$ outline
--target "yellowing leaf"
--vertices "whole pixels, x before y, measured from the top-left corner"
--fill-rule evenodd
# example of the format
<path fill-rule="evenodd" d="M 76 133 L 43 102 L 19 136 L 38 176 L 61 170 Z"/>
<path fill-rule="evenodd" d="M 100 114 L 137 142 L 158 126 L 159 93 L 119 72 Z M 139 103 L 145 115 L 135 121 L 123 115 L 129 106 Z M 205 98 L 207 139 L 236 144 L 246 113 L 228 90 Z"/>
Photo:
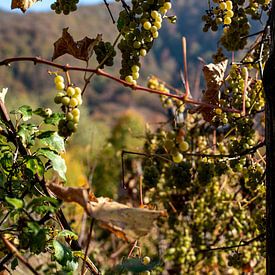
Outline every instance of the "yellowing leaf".
<path fill-rule="evenodd" d="M 35 3 L 40 0 L 12 0 L 11 7 L 11 9 L 15 9 L 17 8 L 21 9 L 22 12 L 24 12 L 29 8 Z"/>
<path fill-rule="evenodd" d="M 166 211 L 150 210 L 146 208 L 134 208 L 111 200 L 111 199 L 102 197 L 96 198 L 92 192 L 90 195 L 88 189 L 69 187 L 65 187 L 53 183 L 49 183 L 48 188 L 60 199 L 67 202 L 77 202 L 83 207 L 90 216 L 104 223 L 106 228 L 110 228 L 112 232 L 117 231 L 115 235 L 119 235 L 124 239 L 136 239 L 149 233 L 155 220 L 162 216 L 167 216 Z M 125 234 L 130 238 L 127 238 L 121 235 Z M 121 231 L 121 234 L 117 233 Z"/>

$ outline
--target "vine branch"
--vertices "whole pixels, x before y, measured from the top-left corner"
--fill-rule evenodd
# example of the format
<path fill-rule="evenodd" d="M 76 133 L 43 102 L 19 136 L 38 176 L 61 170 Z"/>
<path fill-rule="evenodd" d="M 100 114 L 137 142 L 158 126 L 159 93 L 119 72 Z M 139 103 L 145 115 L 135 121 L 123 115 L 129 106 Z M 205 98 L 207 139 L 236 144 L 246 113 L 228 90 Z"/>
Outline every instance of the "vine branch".
<path fill-rule="evenodd" d="M 64 65 L 47 60 L 40 57 L 13 57 L 15 58 L 10 58 L 0 61 L 0 67 L 5 65 L 9 67 L 10 63 L 26 61 L 35 63 L 33 65 L 39 64 L 43 64 L 58 68 L 64 71 L 64 72 L 69 71 L 73 71 L 90 72 L 110 79 L 121 84 L 134 90 L 138 90 L 150 93 L 155 94 L 161 95 L 176 99 L 189 104 L 202 106 L 215 109 L 216 108 L 221 108 L 223 111 L 235 113 L 241 113 L 241 111 L 233 108 L 222 108 L 216 105 L 202 102 L 180 95 L 173 94 L 169 94 L 164 92 L 152 89 L 139 85 L 131 84 L 98 68 L 96 69 L 79 67 L 77 66 Z"/>

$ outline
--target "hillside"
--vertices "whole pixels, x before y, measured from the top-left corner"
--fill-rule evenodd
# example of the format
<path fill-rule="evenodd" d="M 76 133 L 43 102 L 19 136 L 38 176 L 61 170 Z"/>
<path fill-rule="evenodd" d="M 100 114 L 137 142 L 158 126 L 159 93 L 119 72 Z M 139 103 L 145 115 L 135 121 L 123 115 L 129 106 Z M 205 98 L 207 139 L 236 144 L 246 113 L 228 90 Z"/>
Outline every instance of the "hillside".
<path fill-rule="evenodd" d="M 104 5 L 81 7 L 77 12 L 67 16 L 50 13 L 28 13 L 24 15 L 12 13 L 0 12 L 0 36 L 1 40 L 0 59 L 17 56 L 40 56 L 50 60 L 53 52 L 53 43 L 61 36 L 62 28 L 68 27 L 75 40 L 79 40 L 86 36 L 95 37 L 97 33 L 102 33 L 104 40 L 112 40 L 116 32 L 116 26 L 112 24 L 108 11 Z M 217 42 L 215 34 L 211 33 L 204 34 L 202 31 L 201 14 L 206 8 L 206 1 L 195 0 L 185 0 L 176 2 L 174 13 L 179 17 L 176 25 L 165 23 L 159 38 L 156 42 L 153 52 L 144 59 L 141 83 L 145 84 L 146 77 L 151 74 L 157 75 L 166 81 L 177 86 L 181 85 L 180 80 L 180 71 L 182 67 L 182 58 L 181 39 L 182 35 L 187 36 L 189 68 L 191 83 L 200 67 L 197 57 L 202 57 L 209 61 Z M 86 95 L 90 111 L 96 114 L 119 112 L 121 108 L 138 106 L 144 110 L 149 108 L 151 112 L 161 112 L 160 104 L 156 97 L 136 92 L 132 92 L 105 79 L 95 77 L 92 82 Z M 31 93 L 34 99 L 38 95 L 38 100 L 47 103 L 48 93 L 54 93 L 52 79 L 47 73 L 51 68 L 37 64 L 37 68 L 28 62 L 19 64 L 13 64 L 11 69 L 4 67 L 0 67 L 0 80 L 1 86 L 9 87 L 11 93 L 15 95 L 20 94 Z M 85 66 L 85 62 L 78 62 L 67 56 L 56 60 L 61 63 Z M 72 80 L 80 86 L 83 81 L 83 74 L 75 74 Z M 117 16 L 119 4 L 115 3 L 110 6 L 116 19 Z M 119 66 L 119 60 L 111 70 L 112 74 L 118 75 Z"/>

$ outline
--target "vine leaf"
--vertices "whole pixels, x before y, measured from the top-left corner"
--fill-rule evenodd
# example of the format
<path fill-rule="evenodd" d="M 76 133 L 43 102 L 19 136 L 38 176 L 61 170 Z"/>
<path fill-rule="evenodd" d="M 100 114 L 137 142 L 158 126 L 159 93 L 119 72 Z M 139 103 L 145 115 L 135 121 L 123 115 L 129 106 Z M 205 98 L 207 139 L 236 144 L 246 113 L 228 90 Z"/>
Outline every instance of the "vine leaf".
<path fill-rule="evenodd" d="M 119 231 L 127 235 L 126 240 L 138 239 L 140 237 L 148 234 L 152 228 L 154 221 L 161 217 L 166 217 L 167 215 L 166 211 L 152 210 L 144 208 L 134 208 L 111 200 L 111 199 L 103 197 L 96 198 L 93 193 L 89 193 L 89 189 L 70 187 L 66 187 L 53 183 L 49 183 L 48 188 L 60 199 L 67 202 L 76 202 L 82 206 L 90 216 Z"/>
<path fill-rule="evenodd" d="M 59 153 L 65 152 L 65 150 L 64 139 L 58 135 L 55 131 L 46 131 L 42 133 L 36 137 L 39 138 L 42 143 L 43 144 L 49 147 L 50 149 L 55 151 Z"/>
<path fill-rule="evenodd" d="M 227 59 L 215 64 L 211 63 L 204 66 L 203 69 L 204 78 L 206 83 L 206 90 L 205 90 L 202 98 L 202 102 L 209 104 L 215 105 L 219 104 L 218 103 L 220 88 L 223 82 L 224 76 L 228 62 L 228 60 Z M 203 116 L 204 119 L 209 122 L 212 120 L 215 115 L 215 110 L 212 109 L 214 108 L 206 107 L 199 107 L 192 111 L 192 113 L 197 112 L 201 112 Z"/>
<path fill-rule="evenodd" d="M 15 9 L 17 8 L 21 9 L 22 12 L 26 12 L 26 10 L 32 6 L 32 5 L 38 1 L 41 1 L 39 0 L 12 0 L 11 7 L 11 9 Z"/>
<path fill-rule="evenodd" d="M 96 38 L 94 39 L 93 39 L 86 37 L 79 41 L 75 42 L 73 38 L 68 31 L 68 28 L 64 28 L 62 33 L 62 37 L 57 40 L 54 44 L 54 52 L 52 57 L 52 61 L 59 57 L 65 55 L 63 54 L 68 54 L 73 56 L 78 59 L 85 61 L 88 61 L 92 55 L 94 47 L 102 40 L 102 34 L 98 34 Z"/>
<path fill-rule="evenodd" d="M 53 151 L 46 148 L 44 148 L 39 150 L 39 153 L 50 160 L 52 165 L 52 167 L 59 175 L 65 182 L 66 180 L 66 171 L 67 169 L 65 161 L 61 156 L 57 154 Z"/>

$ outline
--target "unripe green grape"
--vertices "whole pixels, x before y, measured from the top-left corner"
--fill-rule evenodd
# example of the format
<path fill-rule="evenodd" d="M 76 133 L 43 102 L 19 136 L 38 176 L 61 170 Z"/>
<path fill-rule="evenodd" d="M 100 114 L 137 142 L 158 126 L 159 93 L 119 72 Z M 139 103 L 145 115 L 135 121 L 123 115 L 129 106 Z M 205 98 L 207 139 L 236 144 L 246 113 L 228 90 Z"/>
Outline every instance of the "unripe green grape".
<path fill-rule="evenodd" d="M 131 68 L 131 70 L 134 74 L 135 73 L 139 72 L 140 69 L 139 66 L 135 65 L 134 64 Z"/>
<path fill-rule="evenodd" d="M 156 28 L 158 31 L 161 27 L 161 22 L 154 22 L 153 24 Z"/>
<path fill-rule="evenodd" d="M 179 146 L 180 150 L 184 152 L 189 150 L 189 146 L 188 142 L 184 141 L 181 141 L 179 144 Z"/>
<path fill-rule="evenodd" d="M 70 86 L 71 87 L 68 87 L 67 91 L 66 91 L 68 96 L 70 97 L 74 95 L 75 93 L 75 89 L 74 88 Z"/>
<path fill-rule="evenodd" d="M 166 9 L 163 7 L 161 7 L 159 11 L 160 11 L 160 13 L 164 15 L 165 14 L 167 13 L 167 9 Z"/>
<path fill-rule="evenodd" d="M 159 34 L 157 30 L 156 32 L 152 33 L 153 38 L 156 38 L 154 39 L 158 38 Z"/>
<path fill-rule="evenodd" d="M 66 115 L 66 120 L 69 120 L 67 121 L 72 120 L 73 120 L 74 116 L 72 113 L 73 112 L 68 112 Z"/>
<path fill-rule="evenodd" d="M 133 47 L 136 49 L 139 49 L 141 46 L 141 42 L 140 41 L 136 41 L 133 43 Z"/>
<path fill-rule="evenodd" d="M 154 33 L 158 31 L 156 30 L 158 30 L 156 26 L 152 26 L 150 29 L 151 33 Z"/>
<path fill-rule="evenodd" d="M 165 2 L 163 6 L 164 9 L 169 10 L 173 7 L 172 6 L 170 2 Z"/>
<path fill-rule="evenodd" d="M 71 112 L 74 117 L 80 116 L 80 110 L 78 108 L 74 108 Z"/>
<path fill-rule="evenodd" d="M 64 95 L 60 96 L 56 95 L 54 98 L 54 102 L 57 104 L 60 104 L 62 100 L 63 96 Z"/>
<path fill-rule="evenodd" d="M 139 73 L 137 72 L 133 73 L 132 72 L 133 79 L 136 80 L 139 78 Z"/>
<path fill-rule="evenodd" d="M 234 12 L 232 10 L 228 10 L 226 13 L 226 17 L 230 17 L 230 18 L 234 16 Z"/>
<path fill-rule="evenodd" d="M 228 10 L 232 10 L 233 6 L 232 1 L 226 1 L 226 9 Z"/>
<path fill-rule="evenodd" d="M 172 155 L 173 162 L 178 163 L 182 162 L 183 158 L 183 155 L 181 153 L 177 152 Z"/>
<path fill-rule="evenodd" d="M 79 103 L 78 99 L 76 98 L 71 98 L 69 104 L 70 107 L 76 107 Z"/>
<path fill-rule="evenodd" d="M 58 75 L 54 78 L 54 82 L 55 84 L 59 82 L 63 82 L 64 84 L 64 80 L 63 76 Z"/>
<path fill-rule="evenodd" d="M 125 81 L 129 83 L 132 83 L 133 81 L 133 76 L 131 75 L 129 75 L 125 77 Z"/>
<path fill-rule="evenodd" d="M 59 82 L 54 83 L 56 84 L 56 89 L 59 90 L 64 90 L 65 86 L 64 82 L 59 81 Z"/>
<path fill-rule="evenodd" d="M 70 103 L 70 98 L 66 96 L 65 96 L 61 99 L 61 103 L 65 106 L 68 106 Z"/>
<path fill-rule="evenodd" d="M 151 17 L 154 19 L 156 19 L 159 15 L 158 11 L 154 10 L 152 11 L 151 12 Z"/>
<path fill-rule="evenodd" d="M 151 26 L 151 23 L 149 21 L 145 21 L 143 24 L 143 28 L 146 30 L 150 30 Z"/>
<path fill-rule="evenodd" d="M 232 21 L 230 17 L 225 17 L 224 20 L 224 24 L 226 25 L 230 25 Z"/>
<path fill-rule="evenodd" d="M 70 131 L 72 131 L 74 127 L 74 122 L 72 121 L 68 121 L 67 125 L 67 129 Z"/>
<path fill-rule="evenodd" d="M 151 261 L 150 257 L 146 256 L 144 258 L 143 256 L 142 262 L 144 265 L 148 265 Z"/>
<path fill-rule="evenodd" d="M 81 88 L 77 87 L 75 87 L 75 95 L 81 95 L 82 91 L 81 92 Z"/>
<path fill-rule="evenodd" d="M 80 116 L 74 116 L 73 121 L 76 123 L 78 123 L 80 119 Z"/>
<path fill-rule="evenodd" d="M 147 53 L 146 49 L 141 49 L 140 51 L 140 55 L 144 57 L 144 55 L 145 57 Z"/>
<path fill-rule="evenodd" d="M 219 5 L 220 9 L 223 10 L 227 9 L 227 6 L 225 2 L 221 2 Z"/>
<path fill-rule="evenodd" d="M 162 22 L 162 17 L 160 16 L 156 18 L 155 17 L 155 22 L 163 23 Z"/>

